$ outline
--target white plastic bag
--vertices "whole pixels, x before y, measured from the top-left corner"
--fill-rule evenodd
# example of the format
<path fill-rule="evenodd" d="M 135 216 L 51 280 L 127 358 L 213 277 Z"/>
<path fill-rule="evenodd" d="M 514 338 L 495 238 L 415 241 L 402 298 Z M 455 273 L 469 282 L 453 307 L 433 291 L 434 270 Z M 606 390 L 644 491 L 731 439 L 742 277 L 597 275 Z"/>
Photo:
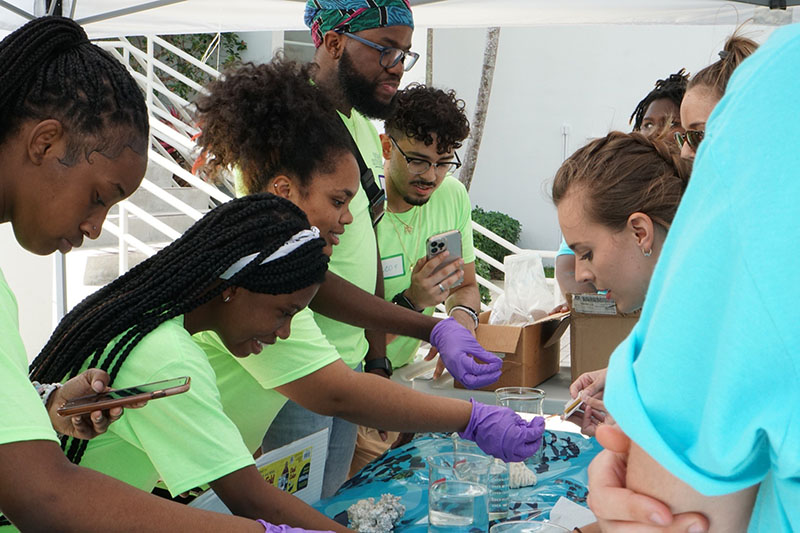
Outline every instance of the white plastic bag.
<path fill-rule="evenodd" d="M 493 306 L 489 321 L 490 325 L 507 325 L 524 326 L 546 316 L 553 307 L 553 292 L 547 284 L 540 255 L 532 250 L 518 254 L 507 255 L 504 260 L 505 272 L 505 282 L 504 293 L 497 300 Z"/>

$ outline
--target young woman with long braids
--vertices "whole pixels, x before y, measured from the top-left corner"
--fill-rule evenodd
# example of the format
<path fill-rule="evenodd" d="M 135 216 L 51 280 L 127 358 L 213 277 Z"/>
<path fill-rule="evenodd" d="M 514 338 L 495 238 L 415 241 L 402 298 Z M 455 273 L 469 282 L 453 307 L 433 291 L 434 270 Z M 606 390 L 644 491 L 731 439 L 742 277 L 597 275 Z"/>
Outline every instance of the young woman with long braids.
<path fill-rule="evenodd" d="M 90 42 L 81 27 L 67 18 L 46 17 L 32 21 L 8 35 L 0 45 L 0 222 L 10 222 L 21 246 L 41 256 L 80 245 L 84 237 L 97 238 L 109 207 L 134 191 L 144 175 L 148 137 L 147 115 L 143 96 L 122 65 Z M 87 439 L 106 430 L 109 420 L 119 416 L 121 411 L 104 412 L 102 419 L 62 419 L 53 410 L 68 399 L 103 390 L 109 378 L 102 370 L 85 371 L 48 394 L 46 411 L 27 375 L 27 359 L 19 333 L 16 299 L 0 273 L 0 496 L 1 524 L 10 521 L 23 530 L 99 532 L 116 531 L 264 531 L 264 527 L 250 520 L 194 510 L 156 497 L 86 468 L 77 468 L 65 459 L 54 430 Z"/>
<path fill-rule="evenodd" d="M 79 304 L 63 319 L 31 367 L 33 378 L 48 381 L 65 379 L 92 365 L 108 371 L 113 387 L 123 387 L 185 375 L 192 377 L 191 390 L 174 398 L 150 403 L 147 408 L 132 412 L 103 435 L 90 442 L 64 438 L 63 443 L 68 459 L 149 491 L 161 478 L 174 495 L 209 482 L 235 514 L 316 529 L 348 531 L 294 497 L 263 481 L 237 429 L 222 409 L 215 374 L 204 352 L 192 341 L 191 334 L 209 330 L 215 331 L 235 357 L 246 357 L 289 335 L 291 317 L 308 304 L 324 278 L 329 258 L 322 251 L 325 244 L 316 228 L 310 228 L 304 214 L 290 202 L 268 193 L 234 200 L 212 210 L 173 243 Z"/>
<path fill-rule="evenodd" d="M 339 417 L 351 423 L 397 431 L 462 431 L 462 436 L 476 441 L 486 452 L 508 460 L 521 460 L 531 455 L 540 445 L 544 422 L 538 417 L 528 424 L 509 409 L 422 394 L 377 375 L 352 370 L 327 341 L 308 310 L 297 315 L 289 342 L 280 341 L 264 350 L 260 357 L 234 360 L 219 337 L 210 331 L 195 336 L 214 366 L 226 411 L 237 423 L 251 446 L 255 449 L 269 425 L 288 398 L 316 414 Z M 314 132 L 318 124 L 332 120 L 340 125 L 343 139 L 348 139 L 334 108 L 324 93 L 308 81 L 311 67 L 277 60 L 265 65 L 245 65 L 207 86 L 208 94 L 198 101 L 199 117 L 204 129 L 198 143 L 214 155 L 207 171 L 239 166 L 246 193 L 269 191 L 288 198 L 307 213 L 311 223 L 318 226 L 328 241 L 326 252 L 330 253 L 349 220 L 348 201 L 359 186 L 357 168 L 350 157 L 351 173 L 339 183 L 334 175 L 293 173 L 284 162 L 321 156 L 321 145 Z M 237 403 L 238 396 L 251 399 L 246 409 L 228 407 L 227 402 Z M 353 449 L 340 466 L 347 473 Z M 363 298 L 375 298 L 365 293 Z"/>

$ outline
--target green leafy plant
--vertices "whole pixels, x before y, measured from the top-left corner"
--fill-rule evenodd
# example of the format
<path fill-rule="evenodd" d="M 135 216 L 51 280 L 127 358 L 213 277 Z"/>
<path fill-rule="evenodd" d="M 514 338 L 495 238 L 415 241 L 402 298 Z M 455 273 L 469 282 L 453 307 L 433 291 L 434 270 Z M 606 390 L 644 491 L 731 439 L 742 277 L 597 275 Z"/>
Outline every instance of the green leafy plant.
<path fill-rule="evenodd" d="M 472 211 L 472 220 L 513 244 L 517 244 L 522 228 L 520 222 L 507 214 L 496 211 L 486 211 L 477 205 Z M 510 251 L 479 233 L 473 232 L 474 246 L 501 263 L 505 257 Z M 503 273 L 477 258 L 476 263 L 476 274 L 488 279 L 503 279 Z M 490 291 L 484 287 L 480 287 L 482 302 L 488 304 L 490 300 Z"/>
<path fill-rule="evenodd" d="M 241 61 L 241 52 L 247 49 L 247 44 L 235 33 L 221 33 L 220 42 L 215 52 L 211 54 L 205 59 L 206 63 L 216 69 L 221 70 L 235 62 Z M 154 46 L 154 57 L 202 86 L 211 81 L 211 76 L 196 66 L 179 58 L 173 53 L 159 46 Z M 165 35 L 159 37 L 196 58 L 201 60 L 212 42 L 216 38 L 216 34 L 184 34 L 180 35 Z M 195 94 L 194 90 L 180 81 L 157 69 L 157 75 L 171 91 L 185 99 L 191 101 Z M 142 50 L 146 50 L 146 37 L 131 37 L 130 42 Z M 137 69 L 144 74 L 144 69 L 137 65 Z"/>

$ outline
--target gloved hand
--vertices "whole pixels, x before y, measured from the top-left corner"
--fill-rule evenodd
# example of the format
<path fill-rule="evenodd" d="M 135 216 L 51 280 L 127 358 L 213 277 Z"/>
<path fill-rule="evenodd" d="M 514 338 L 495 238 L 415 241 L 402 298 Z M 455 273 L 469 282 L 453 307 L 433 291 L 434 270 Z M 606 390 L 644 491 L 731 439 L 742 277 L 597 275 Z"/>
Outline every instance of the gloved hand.
<path fill-rule="evenodd" d="M 292 528 L 286 525 L 282 525 L 276 526 L 267 522 L 263 520 L 258 520 L 259 523 L 265 527 L 265 533 L 335 533 L 331 531 L 326 531 L 308 530 L 300 528 Z"/>
<path fill-rule="evenodd" d="M 534 454 L 541 447 L 545 424 L 544 417 L 536 417 L 528 423 L 512 410 L 506 407 L 487 405 L 471 399 L 473 407 L 469 423 L 466 429 L 458 434 L 463 438 L 473 441 L 486 453 L 508 462 L 518 462 L 523 461 Z"/>
<path fill-rule="evenodd" d="M 468 388 L 473 389 L 488 385 L 498 380 L 501 374 L 502 360 L 482 347 L 471 333 L 457 322 L 454 318 L 450 317 L 437 323 L 434 327 L 430 336 L 430 343 L 436 347 L 445 366 L 454 377 Z M 486 364 L 476 362 L 473 357 L 478 359 Z"/>

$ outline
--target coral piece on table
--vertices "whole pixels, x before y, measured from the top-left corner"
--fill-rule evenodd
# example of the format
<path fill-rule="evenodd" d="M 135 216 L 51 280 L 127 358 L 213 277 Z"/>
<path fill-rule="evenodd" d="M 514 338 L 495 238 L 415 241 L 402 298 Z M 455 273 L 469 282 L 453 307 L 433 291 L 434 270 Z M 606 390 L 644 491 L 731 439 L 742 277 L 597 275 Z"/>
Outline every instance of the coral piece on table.
<path fill-rule="evenodd" d="M 400 503 L 401 497 L 389 494 L 383 494 L 377 503 L 373 497 L 360 500 L 349 507 L 347 511 L 349 522 L 349 527 L 361 533 L 385 533 L 393 530 L 394 526 L 405 513 L 405 506 Z"/>

